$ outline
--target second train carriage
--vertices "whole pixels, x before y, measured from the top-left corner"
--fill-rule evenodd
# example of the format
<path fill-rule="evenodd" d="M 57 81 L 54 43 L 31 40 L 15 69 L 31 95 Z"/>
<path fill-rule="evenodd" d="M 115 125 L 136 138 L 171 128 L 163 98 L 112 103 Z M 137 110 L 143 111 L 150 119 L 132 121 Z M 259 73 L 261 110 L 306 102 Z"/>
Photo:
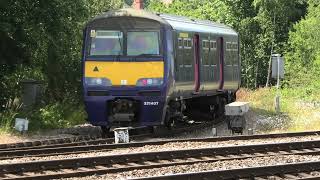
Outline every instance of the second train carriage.
<path fill-rule="evenodd" d="M 154 126 L 163 125 L 172 126 L 175 121 L 186 121 L 190 119 L 207 121 L 212 120 L 218 115 L 223 113 L 225 104 L 235 100 L 235 94 L 240 84 L 239 37 L 237 33 L 229 27 L 208 21 L 195 20 L 184 17 L 161 14 L 155 14 L 142 10 L 128 8 L 105 13 L 88 22 L 84 31 L 83 66 L 83 79 L 84 97 L 86 109 L 90 123 L 99 126 L 106 130 L 112 126 Z"/>

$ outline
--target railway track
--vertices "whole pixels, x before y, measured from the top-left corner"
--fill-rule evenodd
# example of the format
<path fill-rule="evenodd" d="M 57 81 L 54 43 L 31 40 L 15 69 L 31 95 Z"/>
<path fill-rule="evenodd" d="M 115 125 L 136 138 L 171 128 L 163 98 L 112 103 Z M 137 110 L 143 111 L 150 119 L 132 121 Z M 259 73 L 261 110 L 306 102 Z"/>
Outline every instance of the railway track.
<path fill-rule="evenodd" d="M 0 160 L 17 158 L 22 157 L 38 157 L 45 156 L 62 155 L 73 154 L 86 153 L 96 151 L 108 151 L 120 148 L 137 147 L 141 147 L 147 145 L 163 145 L 167 143 L 178 142 L 215 142 L 233 140 L 238 140 L 261 139 L 275 138 L 286 137 L 300 137 L 320 134 L 320 131 L 315 131 L 311 132 L 288 133 L 272 134 L 255 135 L 245 136 L 230 136 L 220 137 L 204 138 L 182 139 L 165 140 L 157 141 L 137 142 L 122 144 L 112 144 L 114 140 L 113 138 L 105 139 L 98 139 L 86 141 L 58 144 L 53 144 L 42 146 L 26 147 L 16 148 L 12 148 L 0 149 Z M 146 138 L 144 137 L 151 135 L 150 134 L 141 135 L 133 136 L 132 139 Z"/>
<path fill-rule="evenodd" d="M 0 144 L 0 150 L 10 149 L 17 148 L 15 149 L 22 148 L 31 148 L 44 146 L 51 145 L 59 145 L 66 144 L 74 142 L 88 141 L 98 139 L 98 137 L 94 136 L 89 136 L 85 135 L 87 136 L 76 136 L 64 138 L 58 138 L 41 140 L 31 141 L 22 142 L 18 143 Z"/>
<path fill-rule="evenodd" d="M 81 135 L 83 136 L 77 136 L 62 138 L 46 139 L 42 140 L 30 141 L 15 143 L 4 144 L 0 144 L 0 151 L 12 150 L 17 149 L 25 150 L 26 149 L 32 149 L 48 147 L 65 147 L 77 145 L 96 144 L 101 144 L 112 143 L 114 142 L 114 138 L 102 138 L 99 136 L 85 135 Z M 130 130 L 130 134 L 133 134 L 132 139 L 138 138 L 150 137 L 151 133 L 150 129 L 145 130 L 144 134 L 140 133 L 141 129 L 133 129 L 135 130 Z M 114 134 L 110 133 L 109 135 L 110 137 Z"/>
<path fill-rule="evenodd" d="M 47 139 L 43 140 L 30 141 L 15 143 L 4 144 L 0 144 L 0 151 L 19 150 L 35 149 L 42 148 L 55 148 L 73 146 L 89 145 L 102 144 L 110 144 L 114 142 L 114 137 L 110 138 L 103 138 L 96 136 L 84 135 L 86 136 L 76 136 L 64 138 Z M 129 130 L 130 135 L 130 140 L 142 139 L 147 138 L 154 137 L 156 138 L 161 137 L 172 136 L 192 130 L 196 129 L 200 129 L 208 125 L 212 125 L 213 121 L 208 123 L 206 123 L 179 128 L 169 131 L 159 131 L 155 135 L 153 129 L 147 128 L 138 128 Z M 111 132 L 108 136 L 114 136 Z M 320 130 L 318 133 L 320 134 Z"/>
<path fill-rule="evenodd" d="M 187 180 L 185 179 L 192 180 L 209 180 L 207 179 L 214 180 L 218 179 L 220 180 L 225 179 L 223 180 L 232 179 L 253 179 L 260 180 L 281 179 L 312 180 L 316 180 L 320 179 L 320 161 L 315 162 L 311 162 L 283 164 L 284 165 L 267 166 L 247 168 L 236 169 L 216 171 L 208 171 L 193 173 L 187 173 L 171 175 L 157 176 L 153 177 L 135 178 L 131 178 L 131 180 L 135 180 L 139 179 L 144 180 Z"/>
<path fill-rule="evenodd" d="M 24 163 L 4 164 L 0 165 L 0 179 L 47 179 L 69 177 L 77 177 L 98 174 L 114 173 L 138 169 L 146 169 L 163 167 L 199 163 L 204 163 L 229 160 L 253 158 L 260 157 L 286 155 L 320 155 L 320 141 L 304 141 L 302 142 L 281 143 L 267 144 L 253 145 L 212 148 L 193 149 L 157 152 L 137 153 L 129 154 L 91 157 L 46 161 L 30 162 Z"/>

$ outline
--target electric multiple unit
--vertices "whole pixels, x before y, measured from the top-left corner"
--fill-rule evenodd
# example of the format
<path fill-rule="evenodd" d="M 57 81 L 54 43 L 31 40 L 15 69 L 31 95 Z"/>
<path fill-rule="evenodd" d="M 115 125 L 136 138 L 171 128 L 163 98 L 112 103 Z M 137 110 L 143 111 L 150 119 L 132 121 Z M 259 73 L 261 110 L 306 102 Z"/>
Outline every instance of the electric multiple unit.
<path fill-rule="evenodd" d="M 107 129 L 113 126 L 157 126 L 162 125 L 173 126 L 175 122 L 185 122 L 191 119 L 205 121 L 214 120 L 216 116 L 223 114 L 225 104 L 235 100 L 235 94 L 240 84 L 239 37 L 237 33 L 229 27 L 208 21 L 195 20 L 184 17 L 161 14 L 154 14 L 143 10 L 121 9 L 122 10 L 111 11 L 101 15 L 88 22 L 84 31 L 83 66 L 83 79 L 84 97 L 86 109 L 90 123 Z"/>

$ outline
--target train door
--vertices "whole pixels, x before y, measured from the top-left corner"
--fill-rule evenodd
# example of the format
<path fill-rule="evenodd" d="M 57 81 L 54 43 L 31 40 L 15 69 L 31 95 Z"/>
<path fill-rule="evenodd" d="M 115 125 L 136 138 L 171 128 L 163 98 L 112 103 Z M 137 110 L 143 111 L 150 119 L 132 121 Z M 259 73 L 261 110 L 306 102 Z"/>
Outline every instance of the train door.
<path fill-rule="evenodd" d="M 233 68 L 234 62 L 234 45 L 230 37 L 225 39 L 225 43 L 224 66 L 224 89 L 233 89 L 235 81 L 234 78 L 234 66 Z"/>
<path fill-rule="evenodd" d="M 219 37 L 217 43 L 218 41 L 218 50 L 219 66 L 219 88 L 220 90 L 224 88 L 224 41 L 223 37 Z"/>
<path fill-rule="evenodd" d="M 200 84 L 200 38 L 199 34 L 195 34 L 193 39 L 194 49 L 194 86 L 194 92 L 199 92 Z"/>
<path fill-rule="evenodd" d="M 177 54 L 177 58 L 175 66 L 176 68 L 175 78 L 176 80 L 176 90 L 186 92 L 193 92 L 194 90 L 194 81 L 193 50 L 193 43 L 192 38 L 189 37 L 189 33 L 184 32 L 180 32 L 178 35 Z"/>
<path fill-rule="evenodd" d="M 211 39 L 210 37 L 209 48 L 209 53 L 210 57 L 209 62 L 210 66 L 209 64 L 210 81 L 211 89 L 217 89 L 219 86 L 219 66 L 219 57 L 218 59 L 219 54 L 217 51 L 217 38 L 216 40 L 213 36 Z"/>
<path fill-rule="evenodd" d="M 239 71 L 240 73 L 239 66 L 239 60 L 238 62 L 239 56 L 239 50 L 238 39 L 233 42 L 233 70 L 234 74 L 233 78 L 234 82 L 235 85 L 239 86 L 240 77 L 239 76 Z"/>
<path fill-rule="evenodd" d="M 207 34 L 206 36 L 202 38 L 202 50 L 201 55 L 202 53 L 201 67 L 200 72 L 201 70 L 201 89 L 204 89 L 205 91 L 209 90 L 208 87 L 208 86 L 210 82 L 211 77 L 210 66 L 210 60 L 209 43 L 209 37 Z"/>
<path fill-rule="evenodd" d="M 184 55 L 183 48 L 183 38 L 180 38 L 179 36 L 178 41 L 178 45 L 176 54 L 175 71 L 176 69 L 175 78 L 176 82 L 179 83 L 183 81 L 184 81 L 184 77 L 183 64 Z"/>

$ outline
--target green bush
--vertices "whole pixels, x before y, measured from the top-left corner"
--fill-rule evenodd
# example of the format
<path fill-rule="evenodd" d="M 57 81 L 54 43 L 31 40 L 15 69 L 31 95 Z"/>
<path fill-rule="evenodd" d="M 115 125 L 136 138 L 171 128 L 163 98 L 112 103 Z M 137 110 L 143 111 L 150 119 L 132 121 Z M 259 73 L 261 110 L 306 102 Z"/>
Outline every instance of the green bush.
<path fill-rule="evenodd" d="M 58 103 L 53 103 L 37 109 L 32 111 L 31 113 L 25 114 L 26 116 L 30 117 L 30 122 L 29 126 L 32 131 L 43 129 L 47 129 L 64 128 L 71 127 L 78 124 L 84 123 L 86 118 L 86 113 L 85 113 L 83 105 L 80 105 L 75 103 L 61 102 L 63 103 L 56 102 Z"/>
<path fill-rule="evenodd" d="M 14 121 L 18 114 L 18 113 L 21 109 L 22 105 L 17 102 L 13 100 L 12 100 L 10 101 L 9 101 L 4 105 L 5 109 L 4 111 L 0 111 L 0 131 L 8 132 L 12 130 L 14 125 Z"/>
<path fill-rule="evenodd" d="M 2 112 L 0 112 L 0 122 L 1 126 L 0 127 L 0 131 L 2 131 L 6 132 L 11 131 L 14 125 L 14 120 L 16 116 L 18 113 L 12 110 L 6 110 Z"/>
<path fill-rule="evenodd" d="M 29 121 L 29 131 L 35 131 L 47 129 L 65 128 L 84 123 L 86 118 L 86 113 L 85 113 L 83 105 L 79 105 L 79 103 L 72 103 L 65 101 L 60 103 L 59 102 L 53 103 L 39 107 L 34 107 L 30 109 L 21 110 L 21 108 L 8 108 L 0 113 L 0 131 L 10 132 L 13 131 L 14 123 L 15 118 L 19 117 L 22 118 L 27 118 Z"/>

